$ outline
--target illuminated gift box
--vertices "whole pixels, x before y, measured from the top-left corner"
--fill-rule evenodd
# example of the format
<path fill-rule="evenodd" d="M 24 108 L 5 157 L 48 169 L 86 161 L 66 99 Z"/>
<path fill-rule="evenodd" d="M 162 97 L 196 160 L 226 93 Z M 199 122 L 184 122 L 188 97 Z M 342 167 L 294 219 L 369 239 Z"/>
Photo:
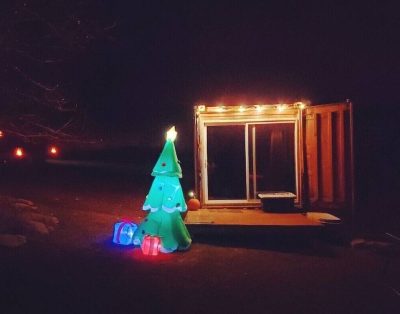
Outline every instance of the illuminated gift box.
<path fill-rule="evenodd" d="M 133 235 L 136 229 L 137 229 L 137 225 L 131 222 L 125 221 L 121 222 L 117 222 L 114 227 L 114 230 L 113 243 L 121 245 L 129 245 L 133 244 Z"/>
<path fill-rule="evenodd" d="M 143 237 L 141 248 L 144 255 L 150 255 L 154 256 L 158 255 L 158 254 L 161 244 L 160 238 L 155 236 L 154 236 L 147 235 Z"/>

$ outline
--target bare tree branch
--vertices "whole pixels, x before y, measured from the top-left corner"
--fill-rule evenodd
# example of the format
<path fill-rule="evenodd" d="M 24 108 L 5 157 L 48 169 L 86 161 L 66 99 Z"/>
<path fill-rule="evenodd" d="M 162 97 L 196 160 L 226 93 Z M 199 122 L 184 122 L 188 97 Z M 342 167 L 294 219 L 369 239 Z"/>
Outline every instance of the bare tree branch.
<path fill-rule="evenodd" d="M 117 21 L 115 21 L 109 26 L 107 26 L 102 29 L 106 30 L 110 30 L 116 27 L 117 25 Z"/>
<path fill-rule="evenodd" d="M 29 81 L 36 86 L 43 89 L 47 91 L 54 91 L 57 89 L 58 85 L 57 83 L 54 87 L 49 87 L 37 81 L 30 77 L 17 66 L 14 66 L 14 69 L 19 73 L 27 80 Z"/>
<path fill-rule="evenodd" d="M 106 7 L 94 0 L 82 2 L 78 0 L 64 1 L 50 1 L 45 4 L 41 1 L 23 1 L 18 0 L 6 3 L 0 13 L 0 70 L 0 127 L 10 133 L 25 139 L 43 139 L 47 138 L 72 141 L 74 137 L 80 137 L 86 121 L 86 115 L 88 103 L 81 86 L 85 79 L 70 69 L 82 66 L 82 60 L 91 60 L 90 56 L 99 41 L 103 47 L 104 42 L 112 43 L 111 32 L 118 26 L 117 19 L 109 17 Z M 87 76 L 91 78 L 91 74 L 88 69 Z M 92 63 L 92 69 L 96 69 L 96 65 Z M 93 9 L 96 13 L 94 20 Z M 97 18 L 103 14 L 102 18 Z"/>

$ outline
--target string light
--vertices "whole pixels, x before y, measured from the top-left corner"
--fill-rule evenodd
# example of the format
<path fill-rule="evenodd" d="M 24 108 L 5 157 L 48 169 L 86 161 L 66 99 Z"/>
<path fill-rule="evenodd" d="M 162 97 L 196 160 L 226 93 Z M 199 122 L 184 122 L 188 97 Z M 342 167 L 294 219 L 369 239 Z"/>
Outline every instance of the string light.
<path fill-rule="evenodd" d="M 197 107 L 197 111 L 200 112 L 204 112 L 206 110 L 206 106 L 204 105 L 198 105 Z"/>
<path fill-rule="evenodd" d="M 298 103 L 297 104 L 298 108 L 301 110 L 305 109 L 306 105 L 304 103 L 300 102 Z"/>
<path fill-rule="evenodd" d="M 262 104 L 260 103 L 255 105 L 249 106 L 244 104 L 236 105 L 229 105 L 227 106 L 220 102 L 217 106 L 211 106 L 207 107 L 206 105 L 199 105 L 196 107 L 197 113 L 204 112 L 215 112 L 219 113 L 228 112 L 238 112 L 242 113 L 246 111 L 251 110 L 255 111 L 259 113 L 265 110 L 276 110 L 281 113 L 287 109 L 296 109 L 303 110 L 308 106 L 302 102 L 296 102 L 291 104 Z"/>
<path fill-rule="evenodd" d="M 261 112 L 263 110 L 262 105 L 255 105 L 255 108 L 257 112 Z"/>
<path fill-rule="evenodd" d="M 277 110 L 280 112 L 284 111 L 286 109 L 286 105 L 285 104 L 281 104 L 277 106 Z"/>
<path fill-rule="evenodd" d="M 225 108 L 225 106 L 221 105 L 219 105 L 216 109 L 217 112 L 222 112 L 226 111 Z"/>

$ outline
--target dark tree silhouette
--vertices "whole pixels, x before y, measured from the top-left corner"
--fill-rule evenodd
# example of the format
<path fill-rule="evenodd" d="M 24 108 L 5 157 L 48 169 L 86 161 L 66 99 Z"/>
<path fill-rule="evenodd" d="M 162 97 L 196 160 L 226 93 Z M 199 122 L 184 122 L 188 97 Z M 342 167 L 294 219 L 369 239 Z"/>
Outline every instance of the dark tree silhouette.
<path fill-rule="evenodd" d="M 80 87 L 84 82 L 85 74 L 81 74 L 82 70 L 82 60 L 90 60 L 90 55 L 98 44 L 114 43 L 112 34 L 117 25 L 117 21 L 113 19 L 107 10 L 106 4 L 100 1 L 85 1 L 36 0 L 32 1 L 5 1 L 0 6 L 0 82 L 0 127 L 3 131 L 32 141 L 48 138 L 66 141 L 78 140 L 77 134 L 81 134 L 85 124 L 85 113 L 88 106 L 79 95 Z"/>

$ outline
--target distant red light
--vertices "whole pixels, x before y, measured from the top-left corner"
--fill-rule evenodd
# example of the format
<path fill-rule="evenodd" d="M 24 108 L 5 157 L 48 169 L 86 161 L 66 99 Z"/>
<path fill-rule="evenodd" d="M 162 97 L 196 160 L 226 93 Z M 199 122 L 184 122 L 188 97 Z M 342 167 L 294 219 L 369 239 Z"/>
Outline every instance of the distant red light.
<path fill-rule="evenodd" d="M 56 156 L 58 155 L 59 151 L 57 147 L 55 146 L 51 146 L 49 149 L 49 153 L 50 155 L 55 157 Z"/>
<path fill-rule="evenodd" d="M 25 153 L 23 149 L 24 148 L 18 147 L 16 148 L 15 148 L 14 152 L 14 156 L 17 158 L 21 159 L 24 158 L 25 154 Z"/>
<path fill-rule="evenodd" d="M 0 129 L 0 138 L 3 138 L 4 136 L 3 130 L 2 132 Z"/>

